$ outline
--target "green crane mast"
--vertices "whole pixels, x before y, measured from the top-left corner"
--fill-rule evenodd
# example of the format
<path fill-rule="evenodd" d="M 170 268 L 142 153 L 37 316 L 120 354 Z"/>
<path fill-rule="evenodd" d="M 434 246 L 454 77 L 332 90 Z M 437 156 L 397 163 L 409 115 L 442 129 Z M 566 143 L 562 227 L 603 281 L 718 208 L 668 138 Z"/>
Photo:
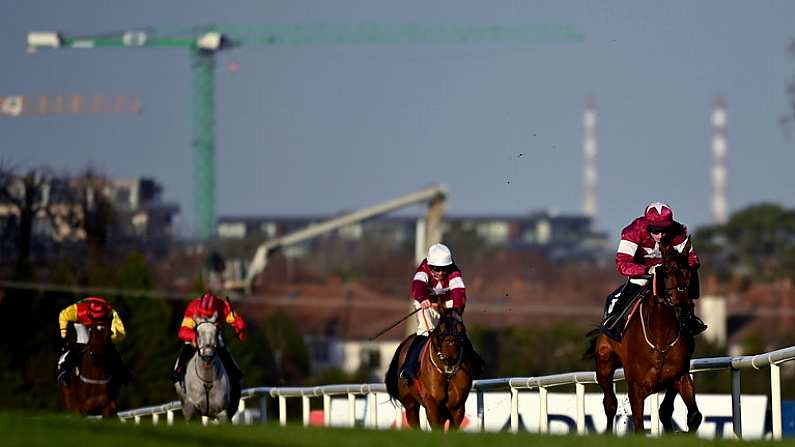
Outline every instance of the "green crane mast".
<path fill-rule="evenodd" d="M 216 218 L 215 191 L 215 108 L 214 104 L 215 86 L 215 54 L 221 50 L 239 46 L 274 46 L 397 44 L 464 44 L 508 42 L 525 43 L 577 42 L 585 37 L 570 25 L 522 25 L 506 26 L 484 25 L 423 25 L 409 24 L 397 25 L 366 23 L 353 25 L 298 25 L 282 24 L 241 26 L 233 25 L 225 26 L 217 25 L 177 30 L 151 29 L 119 32 L 92 36 L 70 36 L 55 32 L 29 32 L 27 38 L 28 51 L 33 52 L 42 48 L 68 48 L 81 49 L 104 48 L 185 48 L 189 50 L 192 73 L 193 206 L 195 235 L 202 240 L 213 236 Z"/>

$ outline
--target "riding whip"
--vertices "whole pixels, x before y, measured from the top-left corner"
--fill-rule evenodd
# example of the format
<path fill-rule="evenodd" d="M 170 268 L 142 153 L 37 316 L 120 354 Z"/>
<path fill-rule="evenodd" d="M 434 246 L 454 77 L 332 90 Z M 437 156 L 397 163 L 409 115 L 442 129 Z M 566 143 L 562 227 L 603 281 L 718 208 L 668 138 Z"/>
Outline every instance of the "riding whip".
<path fill-rule="evenodd" d="M 377 338 L 393 328 L 402 322 L 422 309 L 422 307 L 419 307 L 405 316 L 401 318 L 386 328 L 382 330 L 375 335 L 369 338 L 368 340 L 371 341 Z"/>

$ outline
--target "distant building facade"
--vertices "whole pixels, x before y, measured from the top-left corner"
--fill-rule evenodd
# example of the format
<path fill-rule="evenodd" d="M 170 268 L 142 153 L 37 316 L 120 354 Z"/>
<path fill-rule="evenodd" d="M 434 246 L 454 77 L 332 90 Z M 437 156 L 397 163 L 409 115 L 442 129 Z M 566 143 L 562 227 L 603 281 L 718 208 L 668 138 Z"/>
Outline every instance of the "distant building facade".
<path fill-rule="evenodd" d="M 538 250 L 552 261 L 576 259 L 598 259 L 611 250 L 606 233 L 593 230 L 593 218 L 583 215 L 561 215 L 548 211 L 538 211 L 523 215 L 469 216 L 449 216 L 444 218 L 443 233 L 460 231 L 474 234 L 488 246 L 521 250 L 526 249 Z M 244 239 L 250 238 L 260 242 L 289 234 L 293 232 L 328 220 L 332 216 L 253 216 L 247 217 L 225 216 L 219 218 L 217 233 L 221 240 Z M 366 237 L 398 245 L 414 240 L 417 218 L 408 216 L 387 216 L 347 226 L 328 236 L 353 241 Z M 309 241 L 307 246 L 312 247 L 313 242 Z"/>
<path fill-rule="evenodd" d="M 38 210 L 33 218 L 32 235 L 34 244 L 41 252 L 56 244 L 79 244 L 86 239 L 86 233 L 77 222 L 87 219 L 87 215 L 100 204 L 99 195 L 110 205 L 112 217 L 108 225 L 108 242 L 114 244 L 128 244 L 145 251 L 167 252 L 175 236 L 174 218 L 180 212 L 177 203 L 163 201 L 162 196 L 162 186 L 151 178 L 124 180 L 87 179 L 88 178 L 54 178 L 38 183 L 33 202 L 30 206 Z M 14 203 L 26 196 L 25 183 L 21 177 L 5 179 L 9 184 L 7 190 L 11 198 L 0 196 L 0 245 L 10 253 L 14 250 L 14 242 L 21 218 L 20 208 Z"/>

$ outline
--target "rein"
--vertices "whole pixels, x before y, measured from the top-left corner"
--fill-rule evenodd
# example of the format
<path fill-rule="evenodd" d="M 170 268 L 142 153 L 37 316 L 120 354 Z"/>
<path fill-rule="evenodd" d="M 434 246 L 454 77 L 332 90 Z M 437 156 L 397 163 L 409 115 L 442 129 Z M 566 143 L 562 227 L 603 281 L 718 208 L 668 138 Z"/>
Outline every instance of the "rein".
<path fill-rule="evenodd" d="M 664 355 L 677 344 L 681 337 L 681 332 L 679 331 L 677 325 L 677 336 L 668 346 L 661 348 L 651 342 L 648 336 L 646 326 L 643 310 L 643 302 L 640 303 L 640 317 L 644 339 L 648 346 L 654 350 Z M 653 282 L 653 295 L 658 301 L 665 302 L 660 300 L 660 297 L 657 292 L 657 273 L 655 269 L 652 280 Z"/>
<path fill-rule="evenodd" d="M 111 380 L 113 376 L 112 375 L 104 379 L 92 379 L 84 376 L 80 374 L 80 370 L 79 367 L 75 367 L 75 371 L 81 382 L 89 384 L 98 385 L 103 385 L 108 384 Z"/>
<path fill-rule="evenodd" d="M 207 392 L 211 388 L 215 378 L 214 374 L 209 380 L 202 377 L 201 371 L 214 367 L 214 359 L 216 358 L 218 346 L 214 347 L 212 356 L 206 356 L 201 354 L 201 346 L 197 346 L 196 355 L 201 362 L 203 367 L 199 369 L 199 361 L 194 361 L 194 370 L 198 379 L 202 381 Z M 203 324 L 216 324 L 212 321 L 200 321 L 196 326 L 195 329 L 198 333 L 198 328 Z M 220 333 L 216 333 L 216 339 L 220 338 Z"/>

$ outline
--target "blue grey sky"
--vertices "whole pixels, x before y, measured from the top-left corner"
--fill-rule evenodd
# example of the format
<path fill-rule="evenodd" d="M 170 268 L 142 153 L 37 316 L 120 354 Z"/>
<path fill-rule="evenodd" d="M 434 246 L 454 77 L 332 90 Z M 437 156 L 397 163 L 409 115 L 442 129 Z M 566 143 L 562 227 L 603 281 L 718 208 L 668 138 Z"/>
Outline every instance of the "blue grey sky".
<path fill-rule="evenodd" d="M 191 221 L 191 85 L 187 51 L 175 49 L 112 49 L 44 51 L 29 56 L 24 50 L 28 30 L 56 30 L 70 35 L 214 23 L 251 25 L 273 23 L 570 24 L 586 35 L 582 43 L 511 43 L 480 45 L 390 45 L 238 48 L 220 54 L 217 76 L 217 214 L 329 214 L 373 204 L 439 182 L 449 188 L 451 214 L 518 214 L 548 207 L 568 214 L 582 211 L 582 117 L 585 98 L 593 94 L 598 105 L 599 170 L 597 226 L 612 237 L 652 199 L 670 202 L 678 219 L 692 227 L 710 222 L 710 112 L 715 95 L 727 97 L 729 114 L 729 210 L 766 200 L 795 208 L 795 141 L 787 141 L 778 119 L 789 111 L 784 88 L 795 75 L 795 61 L 786 50 L 795 35 L 795 2 L 686 2 L 610 1 L 586 2 L 358 1 L 138 2 L 1 0 L 0 5 L 0 95 L 121 94 L 140 96 L 145 110 L 141 114 L 0 118 L 0 158 L 22 167 L 45 165 L 74 172 L 90 164 L 113 177 L 153 176 L 165 186 L 166 196 L 182 204 L 182 228 L 186 233 Z M 226 69 L 230 63 L 240 64 L 236 73 Z"/>

